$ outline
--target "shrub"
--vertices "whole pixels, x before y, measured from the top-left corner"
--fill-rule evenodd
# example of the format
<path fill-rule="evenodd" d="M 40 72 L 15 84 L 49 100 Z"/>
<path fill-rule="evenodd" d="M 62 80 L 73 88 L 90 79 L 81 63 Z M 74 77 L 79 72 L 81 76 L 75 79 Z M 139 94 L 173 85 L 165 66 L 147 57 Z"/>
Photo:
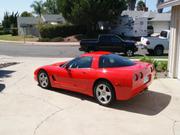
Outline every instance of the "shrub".
<path fill-rule="evenodd" d="M 82 26 L 72 25 L 67 24 L 61 25 L 43 24 L 45 25 L 40 25 L 38 28 L 40 32 L 41 37 L 44 38 L 51 38 L 49 39 L 53 38 L 60 37 L 65 37 L 77 34 L 82 34 L 86 32 L 86 28 Z"/>
<path fill-rule="evenodd" d="M 154 63 L 154 59 L 151 58 L 147 56 L 144 56 L 144 57 L 139 60 L 141 61 L 151 63 L 153 64 Z"/>
<path fill-rule="evenodd" d="M 57 37 L 55 38 L 51 38 L 53 39 L 47 38 L 41 38 L 40 37 L 39 42 L 61 42 L 65 40 L 61 37 Z"/>
<path fill-rule="evenodd" d="M 65 40 L 61 37 L 57 37 L 52 39 L 51 38 L 50 42 L 61 42 Z"/>
<path fill-rule="evenodd" d="M 168 61 L 161 61 L 155 60 L 149 57 L 145 56 L 144 57 L 140 59 L 140 61 L 147 62 L 153 64 L 157 72 L 163 72 L 167 71 Z"/>
<path fill-rule="evenodd" d="M 0 25 L 0 31 L 3 31 L 3 26 Z"/>
<path fill-rule="evenodd" d="M 40 37 L 39 42 L 50 42 L 51 39 L 49 38 L 41 38 Z"/>
<path fill-rule="evenodd" d="M 12 28 L 12 36 L 17 36 L 18 34 L 18 29 L 16 28 Z"/>

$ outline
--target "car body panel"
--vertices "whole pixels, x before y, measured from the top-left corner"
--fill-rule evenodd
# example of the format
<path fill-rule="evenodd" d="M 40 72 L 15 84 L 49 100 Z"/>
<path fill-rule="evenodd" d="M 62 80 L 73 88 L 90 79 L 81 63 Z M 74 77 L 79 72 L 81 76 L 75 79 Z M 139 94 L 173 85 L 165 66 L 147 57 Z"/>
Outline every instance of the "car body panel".
<path fill-rule="evenodd" d="M 48 73 L 52 87 L 59 88 L 72 91 L 82 93 L 91 96 L 93 96 L 93 90 L 95 83 L 98 79 L 104 79 L 110 82 L 114 88 L 117 101 L 118 100 L 127 100 L 133 97 L 144 90 L 150 85 L 154 77 L 155 71 L 151 71 L 152 65 L 147 63 L 139 62 L 135 62 L 135 65 L 131 66 L 124 67 L 110 68 L 99 68 L 99 60 L 100 56 L 108 54 L 111 54 L 108 52 L 92 52 L 94 53 L 89 53 L 81 55 L 81 57 L 92 56 L 93 58 L 91 68 L 87 68 L 77 69 L 79 68 L 71 69 L 66 69 L 65 67 L 59 66 L 63 64 L 61 63 L 57 63 L 50 65 L 45 66 L 38 68 L 34 73 L 34 77 L 37 81 L 37 77 L 40 70 L 44 70 Z M 140 75 L 138 74 L 143 73 L 143 78 L 137 80 L 137 81 L 133 80 L 135 74 Z M 144 84 L 144 79 L 147 75 L 150 79 L 145 83 Z"/>

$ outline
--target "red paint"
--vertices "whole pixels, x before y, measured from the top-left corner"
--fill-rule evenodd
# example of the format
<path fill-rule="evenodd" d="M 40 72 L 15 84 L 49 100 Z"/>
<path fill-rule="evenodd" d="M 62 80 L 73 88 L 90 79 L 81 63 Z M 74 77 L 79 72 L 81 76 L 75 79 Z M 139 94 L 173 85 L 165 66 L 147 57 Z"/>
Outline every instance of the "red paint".
<path fill-rule="evenodd" d="M 104 79 L 108 80 L 113 86 L 115 90 L 116 98 L 118 100 L 127 100 L 133 97 L 144 90 L 146 88 L 151 84 L 154 77 L 155 71 L 151 71 L 152 64 L 142 62 L 138 62 L 133 66 L 126 67 L 112 68 L 98 68 L 99 58 L 101 55 L 110 54 L 109 52 L 92 52 L 94 53 L 89 53 L 81 55 L 81 57 L 86 56 L 92 56 L 93 60 L 91 68 L 85 69 L 72 69 L 68 70 L 59 66 L 66 62 L 56 63 L 51 65 L 45 66 L 38 68 L 34 73 L 34 77 L 36 81 L 39 70 L 43 69 L 44 70 L 48 73 L 52 87 L 56 88 L 60 88 L 68 90 L 85 94 L 91 96 L 93 96 L 93 88 L 95 81 L 101 78 Z M 145 77 L 148 76 L 150 80 L 146 83 L 144 83 L 144 77 Z M 139 75 L 138 76 L 138 80 L 136 81 L 133 79 L 135 74 Z M 143 78 L 139 78 L 141 73 L 143 74 Z"/>

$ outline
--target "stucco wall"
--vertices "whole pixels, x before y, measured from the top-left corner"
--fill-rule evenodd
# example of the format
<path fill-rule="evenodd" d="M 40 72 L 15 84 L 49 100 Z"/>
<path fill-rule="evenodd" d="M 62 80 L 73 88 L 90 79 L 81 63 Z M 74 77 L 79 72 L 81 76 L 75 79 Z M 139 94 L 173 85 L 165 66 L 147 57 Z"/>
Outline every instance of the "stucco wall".
<path fill-rule="evenodd" d="M 170 22 L 165 21 L 167 22 L 163 21 L 160 21 L 156 22 L 151 22 L 152 25 L 154 29 L 154 33 L 159 33 L 163 30 L 167 30 L 170 29 Z"/>
<path fill-rule="evenodd" d="M 169 61 L 168 66 L 169 74 L 168 72 L 169 77 L 176 78 L 180 79 L 180 5 L 176 6 L 175 5 L 172 9 L 171 24 L 171 32 L 169 52 Z"/>

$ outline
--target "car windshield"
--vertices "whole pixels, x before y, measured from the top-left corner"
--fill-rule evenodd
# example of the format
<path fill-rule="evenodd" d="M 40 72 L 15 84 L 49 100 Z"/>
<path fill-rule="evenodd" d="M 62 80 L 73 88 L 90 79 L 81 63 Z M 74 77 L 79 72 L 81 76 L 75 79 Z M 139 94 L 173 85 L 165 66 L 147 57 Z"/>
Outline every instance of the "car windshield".
<path fill-rule="evenodd" d="M 124 57 L 114 54 L 110 54 L 108 55 L 104 55 L 100 57 L 99 64 L 99 68 L 108 68 L 121 67 L 132 66 L 136 64 L 132 61 Z"/>

